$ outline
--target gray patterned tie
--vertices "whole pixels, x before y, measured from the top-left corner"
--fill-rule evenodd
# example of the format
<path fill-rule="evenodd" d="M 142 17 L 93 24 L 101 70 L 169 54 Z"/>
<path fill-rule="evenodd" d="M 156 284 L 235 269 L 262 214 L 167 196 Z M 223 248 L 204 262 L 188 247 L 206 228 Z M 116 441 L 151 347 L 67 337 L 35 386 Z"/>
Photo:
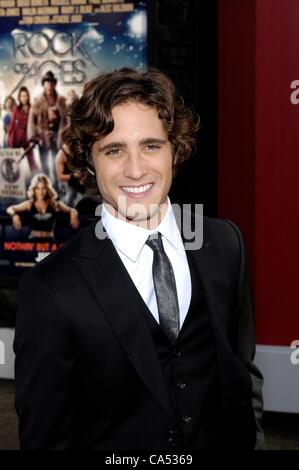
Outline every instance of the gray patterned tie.
<path fill-rule="evenodd" d="M 160 325 L 171 342 L 174 344 L 179 332 L 179 307 L 175 279 L 171 263 L 164 250 L 160 232 L 149 237 L 146 243 L 154 252 L 152 271 L 153 273 L 153 279 L 159 313 Z"/>

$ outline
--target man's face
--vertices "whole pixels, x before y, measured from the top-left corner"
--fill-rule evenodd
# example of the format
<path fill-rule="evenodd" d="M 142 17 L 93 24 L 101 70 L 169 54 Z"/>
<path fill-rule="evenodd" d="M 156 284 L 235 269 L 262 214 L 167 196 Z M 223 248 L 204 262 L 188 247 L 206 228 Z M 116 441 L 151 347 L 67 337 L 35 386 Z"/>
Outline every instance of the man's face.
<path fill-rule="evenodd" d="M 98 187 L 108 210 L 114 215 L 147 228 L 153 228 L 159 223 L 167 208 L 166 200 L 172 181 L 172 164 L 173 160 L 171 146 L 162 122 L 159 118 L 156 109 L 137 102 L 129 102 L 113 107 L 112 112 L 114 123 L 114 130 L 102 139 L 94 143 L 92 147 L 92 158 L 94 165 Z"/>
<path fill-rule="evenodd" d="M 47 96 L 52 95 L 54 93 L 56 84 L 54 83 L 56 82 L 48 81 L 46 80 L 44 83 L 44 91 Z"/>

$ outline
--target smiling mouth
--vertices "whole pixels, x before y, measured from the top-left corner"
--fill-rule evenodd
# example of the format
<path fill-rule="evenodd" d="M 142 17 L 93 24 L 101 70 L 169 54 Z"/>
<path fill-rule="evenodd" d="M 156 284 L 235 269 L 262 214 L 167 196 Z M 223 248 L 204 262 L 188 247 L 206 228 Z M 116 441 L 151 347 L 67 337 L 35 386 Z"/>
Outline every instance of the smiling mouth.
<path fill-rule="evenodd" d="M 145 192 L 149 190 L 153 185 L 153 183 L 149 183 L 142 186 L 122 186 L 121 189 L 126 192 L 129 193 L 140 194 Z"/>

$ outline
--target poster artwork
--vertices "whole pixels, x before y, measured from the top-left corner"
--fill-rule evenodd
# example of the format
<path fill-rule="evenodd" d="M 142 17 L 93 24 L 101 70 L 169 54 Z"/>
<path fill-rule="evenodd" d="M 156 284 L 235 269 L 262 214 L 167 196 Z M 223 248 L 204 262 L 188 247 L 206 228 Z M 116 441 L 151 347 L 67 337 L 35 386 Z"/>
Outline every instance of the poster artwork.
<path fill-rule="evenodd" d="M 62 134 L 68 123 L 68 114 L 74 99 L 80 95 L 85 82 L 99 73 L 116 69 L 124 66 L 140 69 L 146 68 L 147 5 L 145 1 L 69 0 L 0 0 L 0 104 L 1 108 L 0 139 L 0 277 L 17 277 L 28 267 L 32 266 L 67 240 L 75 231 L 89 223 L 94 216 L 98 200 L 87 195 L 76 174 L 72 174 L 67 165 L 68 155 L 62 141 Z"/>

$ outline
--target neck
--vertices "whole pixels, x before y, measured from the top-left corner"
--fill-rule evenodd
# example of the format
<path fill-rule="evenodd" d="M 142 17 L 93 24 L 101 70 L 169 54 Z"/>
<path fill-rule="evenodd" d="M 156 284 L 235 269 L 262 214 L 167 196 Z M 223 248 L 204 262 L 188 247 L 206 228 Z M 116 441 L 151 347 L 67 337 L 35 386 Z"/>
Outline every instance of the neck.
<path fill-rule="evenodd" d="M 57 96 L 55 91 L 51 92 L 45 93 L 45 96 L 48 101 L 52 101 L 56 99 L 56 95 Z"/>

